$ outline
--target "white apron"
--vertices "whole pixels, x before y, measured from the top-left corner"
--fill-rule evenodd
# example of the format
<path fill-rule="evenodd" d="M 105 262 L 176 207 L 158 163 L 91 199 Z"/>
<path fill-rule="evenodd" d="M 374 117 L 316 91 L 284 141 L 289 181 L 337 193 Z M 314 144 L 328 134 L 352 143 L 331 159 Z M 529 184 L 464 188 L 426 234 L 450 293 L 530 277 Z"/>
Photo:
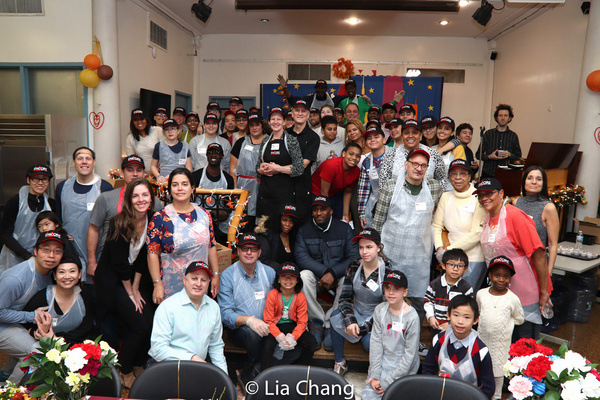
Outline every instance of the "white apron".
<path fill-rule="evenodd" d="M 451 333 L 449 332 L 445 335 L 445 339 L 441 346 L 438 359 L 439 372 L 448 374 L 451 378 L 464 381 L 478 387 L 476 372 L 473 363 L 471 354 L 473 345 L 477 338 L 477 332 L 473 329 L 468 338 L 469 342 L 469 346 L 467 349 L 467 353 L 456 365 L 450 358 L 447 349 Z"/>
<path fill-rule="evenodd" d="M 74 330 L 80 326 L 86 313 L 86 310 L 83 299 L 81 295 L 81 289 L 78 285 L 74 288 L 77 299 L 69 310 L 61 315 L 57 314 L 54 307 L 55 299 L 55 285 L 49 285 L 46 290 L 46 299 L 49 307 L 48 311 L 53 319 L 52 325 L 55 332 L 69 332 Z"/>
<path fill-rule="evenodd" d="M 252 216 L 256 216 L 256 207 L 259 185 L 259 181 L 256 170 L 256 165 L 258 158 L 260 148 L 260 144 L 252 144 L 250 137 L 246 136 L 239 155 L 237 166 L 234 171 L 237 176 L 237 188 L 250 191 L 247 208 L 247 215 Z"/>

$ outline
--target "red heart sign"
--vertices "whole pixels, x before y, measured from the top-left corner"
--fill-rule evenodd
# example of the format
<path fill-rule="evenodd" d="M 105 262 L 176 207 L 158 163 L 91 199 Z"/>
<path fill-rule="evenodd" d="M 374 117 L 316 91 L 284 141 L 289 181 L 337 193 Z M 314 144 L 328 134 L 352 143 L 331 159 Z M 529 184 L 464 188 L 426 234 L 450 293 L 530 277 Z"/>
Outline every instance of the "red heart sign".
<path fill-rule="evenodd" d="M 96 113 L 94 112 L 90 112 L 89 116 L 89 120 L 94 129 L 98 130 L 99 129 L 103 126 L 104 122 L 104 114 L 101 112 Z"/>

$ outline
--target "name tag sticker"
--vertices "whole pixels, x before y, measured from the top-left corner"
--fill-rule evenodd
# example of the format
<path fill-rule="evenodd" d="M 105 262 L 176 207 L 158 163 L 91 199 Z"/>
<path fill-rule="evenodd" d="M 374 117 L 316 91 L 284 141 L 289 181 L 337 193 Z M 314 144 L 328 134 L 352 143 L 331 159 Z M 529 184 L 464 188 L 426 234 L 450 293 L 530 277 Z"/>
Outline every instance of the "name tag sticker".
<path fill-rule="evenodd" d="M 403 328 L 403 324 L 402 323 L 398 321 L 394 321 L 393 323 L 392 321 L 392 330 L 398 332 L 402 332 Z"/>
<path fill-rule="evenodd" d="M 245 145 L 244 150 L 247 151 L 253 151 L 253 146 L 251 145 Z"/>
<path fill-rule="evenodd" d="M 198 154 L 206 155 L 207 149 L 207 147 L 204 147 L 198 146 L 197 149 Z"/>
<path fill-rule="evenodd" d="M 366 285 L 371 291 L 375 292 L 379 288 L 379 284 L 378 284 L 374 281 L 371 279 L 367 281 Z"/>
<path fill-rule="evenodd" d="M 425 211 L 426 209 L 426 203 L 424 202 L 418 202 L 414 204 L 417 211 Z"/>
<path fill-rule="evenodd" d="M 493 233 L 488 236 L 488 243 L 492 243 L 495 242 L 495 233 Z"/>
<path fill-rule="evenodd" d="M 465 212 L 470 213 L 474 213 L 475 211 L 475 205 L 473 204 L 469 204 L 471 205 L 465 205 L 464 208 Z"/>
<path fill-rule="evenodd" d="M 178 164 L 181 165 L 185 165 L 187 160 L 185 159 L 179 159 Z"/>
<path fill-rule="evenodd" d="M 379 172 L 375 169 L 370 169 L 369 174 L 371 179 L 377 179 L 379 178 L 378 173 Z"/>
<path fill-rule="evenodd" d="M 55 327 L 56 327 L 56 326 L 58 322 L 58 318 L 52 318 L 52 326 Z"/>
<path fill-rule="evenodd" d="M 273 143 L 271 146 L 271 150 L 279 150 L 279 143 Z"/>
<path fill-rule="evenodd" d="M 254 292 L 254 294 L 255 300 L 261 300 L 265 298 L 265 296 L 264 291 L 256 291 L 258 292 Z"/>
<path fill-rule="evenodd" d="M 96 202 L 90 202 L 92 203 L 87 203 L 87 211 L 92 211 L 94 207 L 95 203 Z"/>

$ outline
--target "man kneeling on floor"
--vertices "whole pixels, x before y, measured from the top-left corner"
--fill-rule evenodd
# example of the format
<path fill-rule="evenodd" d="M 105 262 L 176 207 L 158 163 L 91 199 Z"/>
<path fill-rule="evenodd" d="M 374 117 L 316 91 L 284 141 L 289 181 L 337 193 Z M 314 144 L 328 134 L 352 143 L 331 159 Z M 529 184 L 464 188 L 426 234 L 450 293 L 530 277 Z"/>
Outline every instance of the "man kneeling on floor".
<path fill-rule="evenodd" d="M 224 354 L 224 343 L 222 339 L 223 330 L 219 308 L 216 302 L 206 295 L 213 275 L 209 266 L 201 261 L 194 261 L 186 269 L 183 281 L 184 289 L 162 302 L 157 309 L 154 318 L 149 355 L 156 361 L 177 360 L 186 360 L 206 362 L 207 353 L 212 364 L 220 368 L 227 373 L 227 366 Z"/>

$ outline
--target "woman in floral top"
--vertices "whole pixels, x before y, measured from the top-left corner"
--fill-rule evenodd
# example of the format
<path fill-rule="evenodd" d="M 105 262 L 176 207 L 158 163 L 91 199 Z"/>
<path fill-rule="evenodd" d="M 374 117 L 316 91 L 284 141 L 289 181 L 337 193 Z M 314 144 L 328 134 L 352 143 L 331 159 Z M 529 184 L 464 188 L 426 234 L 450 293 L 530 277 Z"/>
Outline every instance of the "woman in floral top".
<path fill-rule="evenodd" d="M 213 271 L 212 286 L 213 298 L 218 293 L 219 281 L 219 272 L 216 245 L 211 217 L 208 212 L 191 201 L 195 190 L 191 174 L 186 168 L 177 168 L 169 175 L 168 188 L 173 200 L 172 204 L 167 205 L 164 209 L 154 214 L 148 226 L 148 265 L 154 285 L 153 302 L 158 304 L 168 297 L 183 289 L 183 279 L 185 268 L 193 261 L 203 261 L 208 263 Z"/>

